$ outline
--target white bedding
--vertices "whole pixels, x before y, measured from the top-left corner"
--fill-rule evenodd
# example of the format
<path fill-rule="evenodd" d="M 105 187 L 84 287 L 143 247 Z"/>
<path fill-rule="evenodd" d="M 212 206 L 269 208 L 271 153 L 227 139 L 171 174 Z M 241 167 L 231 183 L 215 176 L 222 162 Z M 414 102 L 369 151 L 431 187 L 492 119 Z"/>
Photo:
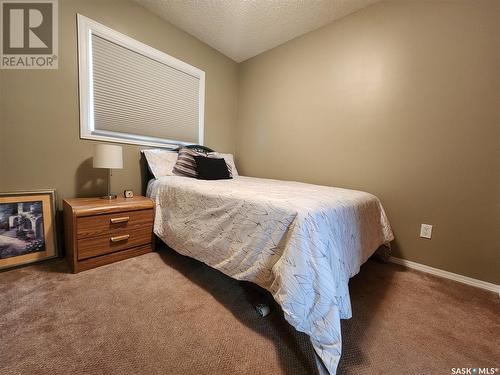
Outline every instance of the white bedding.
<path fill-rule="evenodd" d="M 340 320 L 352 317 L 347 281 L 358 272 L 360 267 L 379 246 L 393 241 L 393 235 L 381 203 L 375 196 L 365 192 L 293 182 L 243 177 L 227 180 L 207 181 L 175 176 L 166 176 L 150 183 L 148 193 L 156 202 L 155 233 L 169 246 L 180 253 L 197 259 L 235 279 L 251 281 L 270 291 L 283 310 L 287 321 L 298 330 L 308 334 L 315 350 L 330 373 L 335 374 L 341 352 Z"/>

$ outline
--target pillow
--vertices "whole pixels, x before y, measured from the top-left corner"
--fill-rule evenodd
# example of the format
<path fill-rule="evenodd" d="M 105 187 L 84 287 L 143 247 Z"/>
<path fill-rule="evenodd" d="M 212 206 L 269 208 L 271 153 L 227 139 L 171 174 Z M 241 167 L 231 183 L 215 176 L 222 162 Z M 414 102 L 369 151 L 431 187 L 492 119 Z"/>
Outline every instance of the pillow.
<path fill-rule="evenodd" d="M 205 153 L 193 150 L 189 148 L 183 147 L 178 152 L 178 156 L 177 161 L 173 169 L 173 173 L 176 175 L 197 178 L 195 156 L 203 156 L 211 158 L 224 158 L 228 167 L 230 178 L 238 177 L 238 173 L 235 166 L 233 156 L 232 154 L 224 154 L 215 152 Z"/>
<path fill-rule="evenodd" d="M 198 179 L 209 180 L 230 179 L 229 169 L 224 158 L 218 158 L 202 156 L 194 156 L 196 167 L 197 177 Z"/>
<path fill-rule="evenodd" d="M 164 176 L 170 176 L 174 175 L 173 170 L 174 166 L 176 163 L 178 155 L 176 151 L 170 151 L 162 149 L 147 149 L 142 151 L 146 158 L 148 165 L 149 169 L 155 178 L 157 179 Z"/>
<path fill-rule="evenodd" d="M 237 177 L 239 175 L 234 162 L 234 158 L 232 154 L 220 153 L 214 152 L 208 153 L 208 157 L 213 157 L 224 158 L 225 161 L 228 166 L 229 172 L 232 178 Z"/>
<path fill-rule="evenodd" d="M 197 156 L 206 156 L 205 153 L 198 152 L 188 148 L 182 147 L 178 152 L 178 156 L 174 167 L 173 168 L 173 173 L 176 175 L 196 178 L 197 176 L 196 167 L 196 163 L 194 157 Z"/>

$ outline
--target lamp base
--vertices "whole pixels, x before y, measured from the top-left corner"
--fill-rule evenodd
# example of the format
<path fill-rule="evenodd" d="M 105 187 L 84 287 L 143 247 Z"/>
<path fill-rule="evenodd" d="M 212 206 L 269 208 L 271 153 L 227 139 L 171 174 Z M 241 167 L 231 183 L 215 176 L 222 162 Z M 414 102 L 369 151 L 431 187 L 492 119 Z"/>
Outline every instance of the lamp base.
<path fill-rule="evenodd" d="M 110 200 L 112 199 L 116 199 L 117 197 L 117 195 L 104 195 L 106 196 L 102 196 L 99 198 L 104 199 Z"/>

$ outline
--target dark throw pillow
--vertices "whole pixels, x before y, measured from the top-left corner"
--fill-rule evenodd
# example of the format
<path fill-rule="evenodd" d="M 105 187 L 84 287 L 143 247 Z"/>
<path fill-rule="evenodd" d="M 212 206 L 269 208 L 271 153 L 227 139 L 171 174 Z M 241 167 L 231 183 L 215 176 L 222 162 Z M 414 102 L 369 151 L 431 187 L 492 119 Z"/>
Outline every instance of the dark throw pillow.
<path fill-rule="evenodd" d="M 227 165 L 223 158 L 217 158 L 201 156 L 194 156 L 196 164 L 197 179 L 210 180 L 227 179 L 231 179 Z"/>
<path fill-rule="evenodd" d="M 179 150 L 178 155 L 177 161 L 173 168 L 173 173 L 176 175 L 197 178 L 196 167 L 196 163 L 194 158 L 197 156 L 203 156 L 204 154 L 198 152 L 184 147 Z"/>

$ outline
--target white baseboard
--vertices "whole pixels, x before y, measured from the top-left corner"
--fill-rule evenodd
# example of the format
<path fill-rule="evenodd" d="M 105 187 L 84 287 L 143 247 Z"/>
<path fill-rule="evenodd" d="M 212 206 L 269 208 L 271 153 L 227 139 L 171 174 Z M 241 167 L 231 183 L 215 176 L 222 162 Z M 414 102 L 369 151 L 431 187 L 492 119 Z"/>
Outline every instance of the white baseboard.
<path fill-rule="evenodd" d="M 465 284 L 483 289 L 497 293 L 500 298 L 500 285 L 495 284 L 472 278 L 450 272 L 435 268 L 425 265 L 411 261 L 391 256 L 389 259 L 390 262 L 423 272 L 431 274 Z"/>

